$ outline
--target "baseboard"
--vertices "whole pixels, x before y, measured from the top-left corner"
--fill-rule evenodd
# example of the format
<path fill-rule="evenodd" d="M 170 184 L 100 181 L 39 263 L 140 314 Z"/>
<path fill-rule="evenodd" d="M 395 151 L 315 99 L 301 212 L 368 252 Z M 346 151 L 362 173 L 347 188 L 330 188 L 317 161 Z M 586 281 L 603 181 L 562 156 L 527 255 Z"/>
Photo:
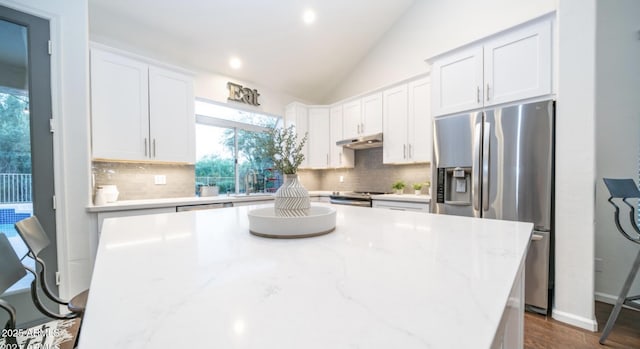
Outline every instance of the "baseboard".
<path fill-rule="evenodd" d="M 593 319 L 581 317 L 574 314 L 569 313 L 553 309 L 552 312 L 552 318 L 559 321 L 566 323 L 570 325 L 585 329 L 593 332 L 597 332 L 598 328 L 597 321 Z"/>
<path fill-rule="evenodd" d="M 615 304 L 617 300 L 617 296 L 599 292 L 595 292 L 595 300 L 598 301 L 609 304 L 614 305 L 616 305 Z M 624 305 L 623 304 L 623 308 L 630 309 L 636 311 L 640 311 L 640 310 L 635 308 Z"/>
<path fill-rule="evenodd" d="M 595 292 L 595 300 L 598 301 L 609 304 L 614 305 L 617 299 L 617 296 L 612 295 L 604 293 L 599 292 Z"/>

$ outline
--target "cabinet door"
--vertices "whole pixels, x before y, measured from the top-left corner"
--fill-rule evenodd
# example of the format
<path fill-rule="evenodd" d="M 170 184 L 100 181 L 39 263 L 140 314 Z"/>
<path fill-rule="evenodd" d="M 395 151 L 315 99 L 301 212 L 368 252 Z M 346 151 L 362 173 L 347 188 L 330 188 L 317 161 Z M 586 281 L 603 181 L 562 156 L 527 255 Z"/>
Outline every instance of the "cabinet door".
<path fill-rule="evenodd" d="M 408 156 L 409 151 L 407 141 L 407 120 L 408 110 L 407 105 L 408 101 L 407 96 L 407 83 L 402 85 L 383 91 L 383 100 L 384 111 L 383 113 L 384 123 L 383 163 L 403 163 L 409 161 Z"/>
<path fill-rule="evenodd" d="M 151 151 L 151 159 L 160 161 L 183 162 L 195 163 L 195 124 L 193 79 L 182 74 L 155 67 L 149 67 L 149 95 Z"/>
<path fill-rule="evenodd" d="M 491 105 L 550 94 L 552 93 L 551 78 L 551 22 L 547 20 L 542 22 L 533 23 L 500 36 L 488 42 L 484 47 L 484 79 L 485 105 Z"/>
<path fill-rule="evenodd" d="M 428 78 L 418 80 L 408 83 L 408 131 L 409 159 L 413 162 L 430 162 L 432 155 L 432 145 L 433 139 L 432 135 L 431 98 L 430 83 Z"/>
<path fill-rule="evenodd" d="M 376 93 L 362 98 L 362 122 L 360 131 L 361 135 L 369 135 L 379 133 L 383 131 L 383 112 L 382 93 Z"/>
<path fill-rule="evenodd" d="M 285 107 L 285 127 L 289 127 L 293 126 L 298 136 L 298 142 L 301 141 L 305 134 L 307 134 L 309 130 L 308 117 L 308 111 L 306 105 L 295 102 Z M 309 139 L 308 139 L 302 150 L 305 157 L 305 160 L 300 164 L 299 168 L 304 168 L 308 167 L 309 155 L 308 149 L 309 147 Z"/>
<path fill-rule="evenodd" d="M 358 100 L 350 102 L 343 104 L 343 133 L 344 139 L 353 138 L 357 138 L 360 133 L 362 116 L 361 115 L 361 101 L 359 98 Z"/>
<path fill-rule="evenodd" d="M 328 140 L 330 140 L 330 125 L 329 108 L 317 108 L 313 107 L 309 109 L 308 117 L 309 119 L 309 159 L 308 166 L 312 168 L 327 168 L 329 165 L 329 154 L 330 150 Z"/>
<path fill-rule="evenodd" d="M 330 108 L 330 142 L 329 146 L 330 150 L 330 167 L 335 168 L 346 167 L 353 168 L 354 164 L 354 149 L 347 149 L 341 146 L 337 146 L 336 142 L 344 139 L 343 132 L 343 106 L 341 105 Z"/>
<path fill-rule="evenodd" d="M 148 160 L 149 115 L 148 102 L 148 69 L 146 64 L 107 52 L 92 49 L 90 54 L 91 64 L 91 107 L 92 129 L 92 158 L 135 160 Z"/>
<path fill-rule="evenodd" d="M 476 46 L 441 57 L 434 62 L 432 68 L 432 109 L 434 116 L 448 114 L 466 110 L 474 109 L 483 106 L 483 51 L 482 46 Z"/>

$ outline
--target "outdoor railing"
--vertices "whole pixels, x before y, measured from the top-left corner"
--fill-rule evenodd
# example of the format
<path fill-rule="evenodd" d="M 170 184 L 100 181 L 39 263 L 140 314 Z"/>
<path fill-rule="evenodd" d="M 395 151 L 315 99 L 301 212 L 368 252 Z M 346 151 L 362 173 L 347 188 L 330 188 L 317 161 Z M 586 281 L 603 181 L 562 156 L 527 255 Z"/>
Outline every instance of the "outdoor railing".
<path fill-rule="evenodd" d="M 26 174 L 0 173 L 0 203 L 25 203 L 32 202 L 32 174 Z"/>

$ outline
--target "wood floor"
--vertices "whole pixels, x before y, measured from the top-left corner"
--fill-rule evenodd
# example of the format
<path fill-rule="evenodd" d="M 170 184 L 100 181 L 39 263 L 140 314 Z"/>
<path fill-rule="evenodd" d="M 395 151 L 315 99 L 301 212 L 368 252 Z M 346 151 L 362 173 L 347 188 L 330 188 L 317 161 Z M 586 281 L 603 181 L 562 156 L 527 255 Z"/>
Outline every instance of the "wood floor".
<path fill-rule="evenodd" d="M 596 302 L 596 315 L 599 332 L 592 332 L 571 326 L 541 315 L 525 312 L 525 322 L 524 349 L 585 349 L 596 348 L 605 349 L 610 348 L 623 349 L 640 349 L 640 312 L 623 308 L 609 336 L 604 345 L 600 345 L 598 341 L 612 308 L 609 304 Z"/>

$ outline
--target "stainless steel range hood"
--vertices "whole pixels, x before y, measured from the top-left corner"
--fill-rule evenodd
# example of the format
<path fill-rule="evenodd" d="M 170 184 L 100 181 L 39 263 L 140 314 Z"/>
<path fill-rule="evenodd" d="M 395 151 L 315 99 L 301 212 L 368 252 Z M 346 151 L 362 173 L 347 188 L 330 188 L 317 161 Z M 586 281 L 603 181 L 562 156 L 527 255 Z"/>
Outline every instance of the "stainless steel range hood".
<path fill-rule="evenodd" d="M 383 133 L 378 133 L 372 135 L 359 137 L 357 138 L 352 138 L 343 140 L 336 142 L 336 145 L 346 147 L 352 149 L 365 149 L 383 146 Z"/>

